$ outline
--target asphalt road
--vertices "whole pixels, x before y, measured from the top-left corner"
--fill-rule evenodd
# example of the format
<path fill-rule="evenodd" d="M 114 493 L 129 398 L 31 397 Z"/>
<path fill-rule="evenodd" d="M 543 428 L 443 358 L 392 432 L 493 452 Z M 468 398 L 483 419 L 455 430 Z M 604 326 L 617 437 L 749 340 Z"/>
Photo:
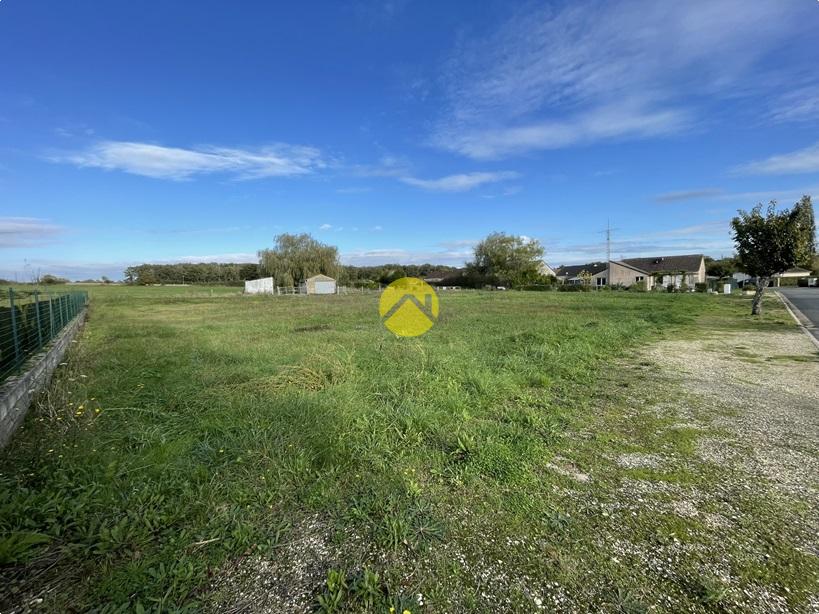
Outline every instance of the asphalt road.
<path fill-rule="evenodd" d="M 811 287 L 805 288 L 793 287 L 791 288 L 778 288 L 777 290 L 787 298 L 807 319 L 811 321 L 814 327 L 810 332 L 819 340 L 819 288 Z"/>

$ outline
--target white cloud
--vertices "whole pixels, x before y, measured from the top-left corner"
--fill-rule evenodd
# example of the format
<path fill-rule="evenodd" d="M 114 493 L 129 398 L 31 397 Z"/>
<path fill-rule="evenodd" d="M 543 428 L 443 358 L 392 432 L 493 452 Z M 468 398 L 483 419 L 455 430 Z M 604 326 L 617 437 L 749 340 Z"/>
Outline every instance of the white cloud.
<path fill-rule="evenodd" d="M 0 248 L 13 248 L 39 246 L 49 242 L 53 242 L 62 232 L 63 228 L 50 222 L 50 221 L 37 218 L 21 217 L 0 217 Z"/>
<path fill-rule="evenodd" d="M 211 262 L 234 263 L 255 263 L 259 262 L 258 254 L 254 252 L 230 252 L 217 254 L 203 255 L 181 256 L 181 257 L 158 261 L 147 261 L 151 264 L 171 264 L 184 262 L 189 263 L 207 263 Z"/>
<path fill-rule="evenodd" d="M 385 249 L 379 249 L 351 251 L 340 254 L 343 263 L 352 265 L 365 266 L 384 264 L 435 264 L 460 266 L 472 258 L 473 254 L 472 250 L 409 250 L 398 248 L 389 248 Z"/>
<path fill-rule="evenodd" d="M 519 173 L 508 171 L 498 172 L 478 172 L 450 175 L 434 179 L 421 179 L 413 177 L 401 177 L 400 181 L 410 185 L 432 191 L 453 192 L 461 192 L 470 190 L 487 184 L 519 178 Z"/>
<path fill-rule="evenodd" d="M 759 77 L 749 86 L 749 69 L 772 50 L 807 28 L 814 8 L 791 3 L 784 7 L 781 0 L 708 0 L 681 2 L 657 2 L 653 0 L 626 0 L 619 2 L 588 0 L 556 9 L 551 5 L 521 11 L 493 32 L 478 32 L 462 41 L 445 67 L 443 78 L 448 104 L 431 140 L 436 145 L 480 160 L 613 139 L 657 137 L 685 130 L 697 117 L 682 101 L 695 93 L 700 99 L 738 94 L 740 90 L 763 87 Z"/>
<path fill-rule="evenodd" d="M 119 170 L 134 174 L 162 179 L 183 180 L 199 175 L 218 173 L 228 174 L 238 179 L 256 179 L 268 177 L 302 175 L 311 173 L 325 166 L 319 150 L 311 147 L 283 144 L 275 144 L 253 150 L 210 146 L 191 148 L 178 148 L 138 142 L 102 141 L 83 151 L 50 157 L 53 161 L 70 163 L 83 167 L 94 167 L 109 170 Z"/>
<path fill-rule="evenodd" d="M 741 165 L 732 170 L 736 174 L 784 174 L 819 173 L 819 142 L 803 149 L 788 153 L 775 155 L 763 160 L 756 161 Z"/>
<path fill-rule="evenodd" d="M 319 230 L 325 231 L 326 230 L 330 230 L 334 227 L 330 224 L 326 223 L 324 224 L 322 224 L 319 228 Z"/>

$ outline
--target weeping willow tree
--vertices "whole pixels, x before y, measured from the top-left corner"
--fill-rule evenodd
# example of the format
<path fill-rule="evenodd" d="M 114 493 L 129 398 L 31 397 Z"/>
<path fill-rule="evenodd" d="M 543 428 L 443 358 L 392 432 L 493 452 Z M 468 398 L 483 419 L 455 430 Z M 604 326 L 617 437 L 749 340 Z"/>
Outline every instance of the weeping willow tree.
<path fill-rule="evenodd" d="M 260 271 L 265 275 L 273 277 L 277 285 L 290 286 L 299 284 L 313 275 L 322 274 L 336 278 L 341 270 L 337 247 L 322 244 L 307 233 L 295 235 L 291 234 L 282 234 L 275 237 L 275 247 L 264 249 L 258 251 Z"/>

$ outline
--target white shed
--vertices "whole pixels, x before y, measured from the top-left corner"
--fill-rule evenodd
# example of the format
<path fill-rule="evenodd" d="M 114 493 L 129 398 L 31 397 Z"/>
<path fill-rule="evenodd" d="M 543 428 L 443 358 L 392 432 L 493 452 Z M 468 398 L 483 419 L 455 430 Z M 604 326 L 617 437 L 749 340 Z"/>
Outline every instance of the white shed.
<path fill-rule="evenodd" d="M 245 280 L 245 294 L 271 294 L 275 293 L 274 281 L 272 277 L 263 278 L 254 280 Z"/>
<path fill-rule="evenodd" d="M 325 275 L 320 274 L 311 277 L 305 280 L 306 294 L 336 294 L 336 280 Z"/>

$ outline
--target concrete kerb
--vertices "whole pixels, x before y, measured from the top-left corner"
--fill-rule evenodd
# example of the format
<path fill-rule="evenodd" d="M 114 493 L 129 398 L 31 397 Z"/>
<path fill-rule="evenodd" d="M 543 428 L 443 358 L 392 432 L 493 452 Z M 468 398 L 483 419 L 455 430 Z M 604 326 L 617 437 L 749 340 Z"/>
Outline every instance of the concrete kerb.
<path fill-rule="evenodd" d="M 25 372 L 17 376 L 9 377 L 0 388 L 0 448 L 5 447 L 16 430 L 22 423 L 29 409 L 34 395 L 48 385 L 54 370 L 61 361 L 69 345 L 84 323 L 87 310 L 82 310 L 44 350 L 29 359 L 25 365 Z"/>

